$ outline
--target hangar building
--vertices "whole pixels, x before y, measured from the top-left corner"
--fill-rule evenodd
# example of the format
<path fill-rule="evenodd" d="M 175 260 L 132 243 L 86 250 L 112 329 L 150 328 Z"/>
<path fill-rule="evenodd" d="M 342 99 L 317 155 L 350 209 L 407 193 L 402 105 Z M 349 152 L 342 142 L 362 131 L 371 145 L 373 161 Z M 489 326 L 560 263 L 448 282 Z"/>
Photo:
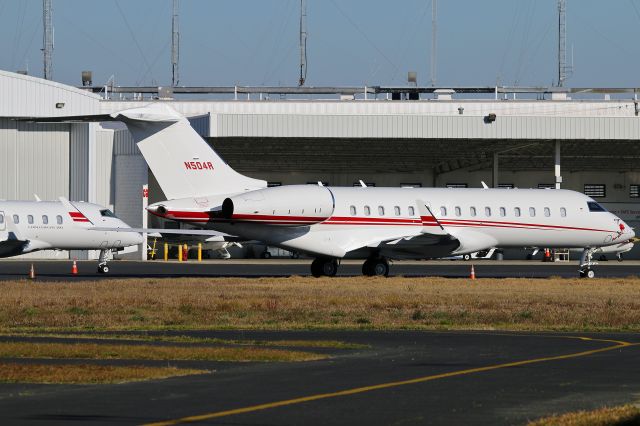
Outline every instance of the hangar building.
<path fill-rule="evenodd" d="M 517 99 L 517 90 L 497 92 L 491 100 L 440 89 L 427 99 L 409 101 L 371 95 L 365 87 L 360 95 L 335 96 L 331 99 L 261 96 L 207 100 L 160 99 L 190 118 L 193 127 L 238 171 L 269 181 L 272 185 L 323 182 L 330 185 L 352 185 L 360 180 L 376 186 L 421 186 L 480 187 L 482 181 L 497 187 L 546 188 L 561 187 L 587 193 L 634 226 L 640 225 L 640 121 L 636 90 L 630 89 L 612 99 L 608 94 L 620 89 L 591 90 L 588 96 L 568 91 L 548 90 L 536 99 Z M 0 70 L 0 161 L 2 165 L 0 199 L 32 199 L 35 193 L 43 199 L 55 199 L 60 196 L 102 204 L 113 208 L 116 214 L 132 226 L 142 226 L 142 185 L 149 183 L 149 202 L 160 201 L 164 197 L 127 131 L 120 123 L 80 123 L 48 124 L 20 121 L 16 118 L 104 114 L 157 101 L 137 94 L 129 99 L 105 99 L 105 95 L 37 78 Z M 30 256 L 52 256 L 47 253 L 35 253 Z"/>

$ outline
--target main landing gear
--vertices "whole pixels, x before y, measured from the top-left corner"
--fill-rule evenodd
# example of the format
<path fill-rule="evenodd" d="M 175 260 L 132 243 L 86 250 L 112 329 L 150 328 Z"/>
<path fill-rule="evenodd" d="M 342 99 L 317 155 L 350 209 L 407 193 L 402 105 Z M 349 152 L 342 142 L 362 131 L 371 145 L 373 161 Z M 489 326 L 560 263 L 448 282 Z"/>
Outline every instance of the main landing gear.
<path fill-rule="evenodd" d="M 389 272 L 389 264 L 386 258 L 379 256 L 368 258 L 364 263 L 362 267 L 362 271 L 363 275 L 368 276 L 388 276 Z"/>
<path fill-rule="evenodd" d="M 585 248 L 581 256 L 579 274 L 580 278 L 595 278 L 595 271 L 591 268 L 598 263 L 592 261 L 592 257 L 596 249 L 592 248 Z"/>
<path fill-rule="evenodd" d="M 110 250 L 104 250 L 104 249 L 100 251 L 98 267 L 98 272 L 104 274 L 108 273 L 110 269 L 107 263 L 108 258 Z"/>
<path fill-rule="evenodd" d="M 337 259 L 333 258 L 316 258 L 311 265 L 311 272 L 314 277 L 327 276 L 331 277 L 336 275 L 338 268 L 338 264 Z"/>

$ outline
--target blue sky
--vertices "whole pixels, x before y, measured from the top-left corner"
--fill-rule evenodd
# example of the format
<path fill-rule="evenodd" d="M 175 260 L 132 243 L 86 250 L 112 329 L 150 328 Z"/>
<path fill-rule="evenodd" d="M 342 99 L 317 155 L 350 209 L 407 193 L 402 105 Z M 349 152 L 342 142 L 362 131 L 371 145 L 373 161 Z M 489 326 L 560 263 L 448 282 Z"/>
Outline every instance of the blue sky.
<path fill-rule="evenodd" d="M 427 85 L 430 78 L 431 0 L 308 0 L 308 85 L 404 85 L 408 70 L 418 71 L 418 84 Z M 556 0 L 438 0 L 438 85 L 526 85 L 549 85 L 556 79 L 557 13 Z M 299 0 L 180 0 L 181 19 L 180 84 L 185 85 L 296 85 L 298 77 L 298 24 Z M 79 86 L 81 70 L 94 70 L 94 84 L 102 84 L 113 74 L 118 85 L 164 85 L 170 83 L 171 0 L 53 0 L 55 33 L 54 80 Z M 640 46 L 638 42 L 640 25 L 640 0 L 567 0 L 568 57 L 573 47 L 575 71 L 566 86 L 640 87 Z M 28 67 L 31 75 L 42 76 L 42 0 L 0 0 L 0 69 L 14 71 Z"/>

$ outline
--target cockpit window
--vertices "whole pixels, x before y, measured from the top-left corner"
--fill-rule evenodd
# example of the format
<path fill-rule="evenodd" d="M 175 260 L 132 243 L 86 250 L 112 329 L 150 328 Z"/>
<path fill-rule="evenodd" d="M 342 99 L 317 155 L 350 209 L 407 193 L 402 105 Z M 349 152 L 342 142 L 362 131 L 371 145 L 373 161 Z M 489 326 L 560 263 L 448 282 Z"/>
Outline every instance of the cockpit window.
<path fill-rule="evenodd" d="M 590 212 L 606 212 L 606 209 L 596 202 L 587 202 L 588 206 Z"/>
<path fill-rule="evenodd" d="M 100 212 L 101 216 L 106 217 L 116 217 L 115 214 L 108 209 L 103 209 L 105 210 L 100 210 Z"/>

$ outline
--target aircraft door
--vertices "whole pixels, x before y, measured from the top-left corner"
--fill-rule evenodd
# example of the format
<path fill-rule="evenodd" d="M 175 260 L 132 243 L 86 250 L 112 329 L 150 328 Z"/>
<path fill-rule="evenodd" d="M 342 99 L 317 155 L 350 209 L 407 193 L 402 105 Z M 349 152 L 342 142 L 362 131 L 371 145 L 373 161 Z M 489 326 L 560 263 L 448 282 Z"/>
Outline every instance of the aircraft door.
<path fill-rule="evenodd" d="M 0 211 L 0 231 L 4 231 L 6 228 L 6 221 L 4 211 Z"/>

